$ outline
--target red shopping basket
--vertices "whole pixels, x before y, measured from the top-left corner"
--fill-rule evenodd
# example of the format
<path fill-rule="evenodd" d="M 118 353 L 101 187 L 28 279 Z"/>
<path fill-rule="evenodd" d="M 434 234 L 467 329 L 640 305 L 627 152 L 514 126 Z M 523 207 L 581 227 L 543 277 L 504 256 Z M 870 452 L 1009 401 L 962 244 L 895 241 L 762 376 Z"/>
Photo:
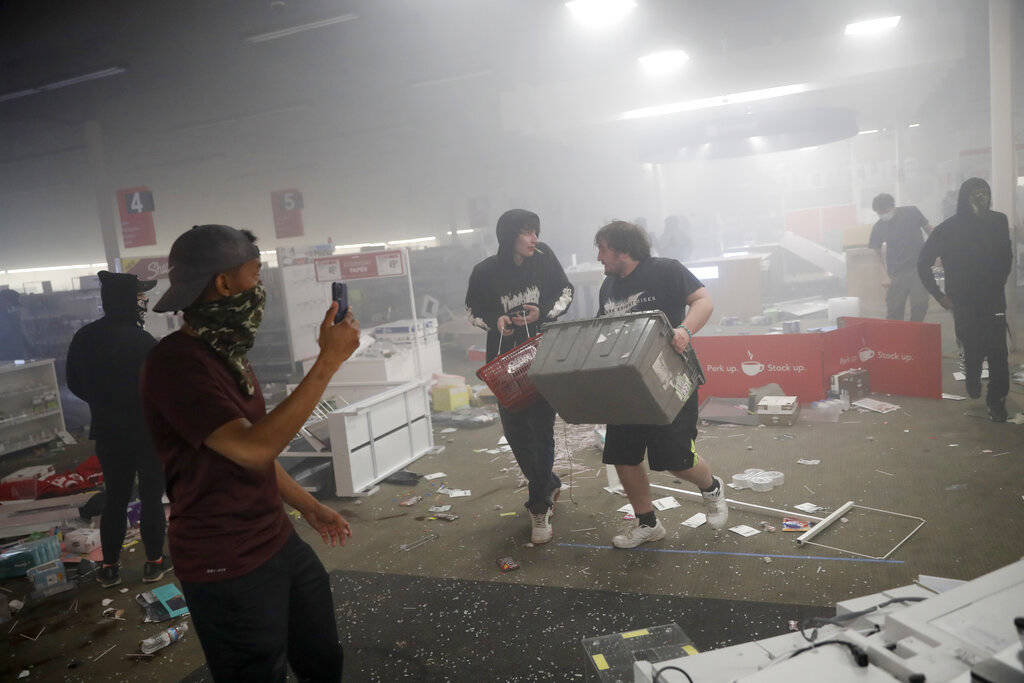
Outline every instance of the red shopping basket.
<path fill-rule="evenodd" d="M 536 400 L 538 394 L 532 381 L 528 378 L 527 373 L 536 355 L 540 338 L 544 335 L 538 334 L 511 350 L 496 357 L 476 372 L 477 377 L 488 385 L 501 406 L 511 411 L 524 409 Z"/>

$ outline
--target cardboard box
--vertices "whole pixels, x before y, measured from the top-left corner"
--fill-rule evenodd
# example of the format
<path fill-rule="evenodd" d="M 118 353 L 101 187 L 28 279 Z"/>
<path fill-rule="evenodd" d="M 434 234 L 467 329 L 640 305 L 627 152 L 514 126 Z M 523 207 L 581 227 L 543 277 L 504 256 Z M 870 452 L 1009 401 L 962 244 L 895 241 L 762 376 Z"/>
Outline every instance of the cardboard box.
<path fill-rule="evenodd" d="M 54 560 L 47 563 L 33 567 L 27 570 L 26 576 L 33 582 L 35 590 L 42 590 L 68 582 L 67 581 L 67 575 L 63 562 L 59 560 Z"/>
<path fill-rule="evenodd" d="M 800 408 L 798 397 L 794 396 L 764 396 L 757 405 L 757 411 L 759 424 L 768 425 L 782 425 L 791 426 L 796 423 L 799 416 Z"/>
<path fill-rule="evenodd" d="M 435 412 L 450 412 L 469 405 L 470 389 L 466 386 L 457 387 L 451 386 L 437 386 L 432 392 L 432 407 Z"/>

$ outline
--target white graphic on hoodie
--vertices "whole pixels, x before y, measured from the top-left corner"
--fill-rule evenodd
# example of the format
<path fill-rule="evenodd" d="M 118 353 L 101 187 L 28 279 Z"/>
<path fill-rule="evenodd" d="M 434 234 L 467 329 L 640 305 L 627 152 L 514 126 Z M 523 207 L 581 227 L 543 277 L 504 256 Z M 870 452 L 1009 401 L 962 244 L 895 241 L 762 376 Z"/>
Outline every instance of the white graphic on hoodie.
<path fill-rule="evenodd" d="M 503 307 L 506 313 L 515 309 L 525 304 L 529 304 L 539 306 L 540 296 L 540 289 L 536 286 L 531 286 L 517 293 L 502 296 L 500 300 Z"/>

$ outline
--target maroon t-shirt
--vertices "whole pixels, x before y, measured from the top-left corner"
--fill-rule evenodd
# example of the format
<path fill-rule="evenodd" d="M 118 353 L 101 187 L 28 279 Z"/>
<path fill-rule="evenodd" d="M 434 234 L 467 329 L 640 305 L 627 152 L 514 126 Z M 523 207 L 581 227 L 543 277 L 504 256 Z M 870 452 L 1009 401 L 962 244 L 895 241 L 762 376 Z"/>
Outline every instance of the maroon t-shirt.
<path fill-rule="evenodd" d="M 179 331 L 164 338 L 148 355 L 142 372 L 141 387 L 144 413 L 165 472 L 167 492 L 171 505 L 168 533 L 169 545 L 177 576 L 183 581 L 200 582 L 216 581 L 242 575 L 259 567 L 281 548 L 294 530 L 284 510 L 273 463 L 263 471 L 248 470 L 203 445 L 209 435 L 223 425 L 243 417 L 254 423 L 266 415 L 265 403 L 257 381 L 254 397 L 245 397 L 224 361 L 203 341 Z"/>

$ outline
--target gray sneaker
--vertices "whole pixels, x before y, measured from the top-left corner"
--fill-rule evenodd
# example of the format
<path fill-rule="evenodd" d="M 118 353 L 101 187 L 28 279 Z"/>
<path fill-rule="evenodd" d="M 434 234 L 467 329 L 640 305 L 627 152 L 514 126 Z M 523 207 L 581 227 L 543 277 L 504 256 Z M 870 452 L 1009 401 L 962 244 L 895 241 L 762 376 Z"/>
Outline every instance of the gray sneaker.
<path fill-rule="evenodd" d="M 534 544 L 543 544 L 549 542 L 553 536 L 553 530 L 550 523 L 550 510 L 543 513 L 530 515 L 532 520 L 531 541 Z"/>
<path fill-rule="evenodd" d="M 96 571 L 96 576 L 97 580 L 103 588 L 107 588 L 115 586 L 121 583 L 121 579 L 119 571 L 119 565 L 103 565 Z"/>
<path fill-rule="evenodd" d="M 656 525 L 652 527 L 643 526 L 638 524 L 628 529 L 625 533 L 614 536 L 612 542 L 615 547 L 622 548 L 634 548 L 645 542 L 661 540 L 666 536 L 666 530 L 658 519 Z"/>

